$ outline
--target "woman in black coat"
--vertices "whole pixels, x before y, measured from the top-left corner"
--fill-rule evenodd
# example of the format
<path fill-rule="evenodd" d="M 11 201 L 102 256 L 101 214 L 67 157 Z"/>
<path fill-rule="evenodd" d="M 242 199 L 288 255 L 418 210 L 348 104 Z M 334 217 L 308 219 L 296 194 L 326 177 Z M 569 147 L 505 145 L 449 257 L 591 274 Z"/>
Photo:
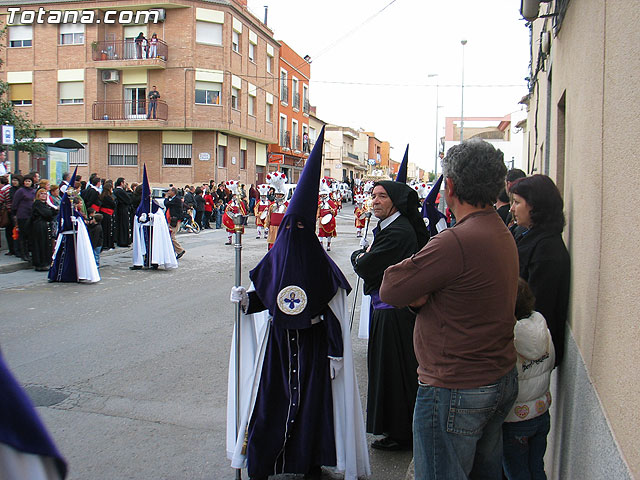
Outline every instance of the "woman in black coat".
<path fill-rule="evenodd" d="M 115 248 L 114 231 L 114 217 L 116 209 L 116 203 L 113 194 L 113 183 L 109 180 L 104 183 L 102 192 L 100 196 L 101 204 L 100 212 L 102 215 L 102 221 L 103 239 L 102 252 L 114 248 Z"/>
<path fill-rule="evenodd" d="M 535 309 L 544 316 L 552 336 L 556 353 L 556 366 L 563 358 L 565 342 L 565 327 L 569 302 L 570 282 L 570 257 L 562 237 L 565 220 L 563 212 L 563 200 L 557 187 L 549 177 L 539 174 L 521 179 L 512 185 L 510 192 L 513 196 L 512 213 L 518 225 L 527 229 L 516 237 L 520 266 L 520 276 L 527 281 L 536 298 Z"/>
<path fill-rule="evenodd" d="M 195 222 L 202 228 L 204 228 L 203 222 L 202 222 L 204 214 L 205 206 L 205 202 L 202 189 L 199 186 L 195 191 Z"/>
<path fill-rule="evenodd" d="M 37 191 L 30 218 L 30 236 L 32 248 L 32 259 L 33 265 L 36 271 L 48 271 L 51 263 L 52 257 L 51 223 L 57 214 L 57 210 L 47 204 L 48 193 L 46 189 L 42 188 Z"/>

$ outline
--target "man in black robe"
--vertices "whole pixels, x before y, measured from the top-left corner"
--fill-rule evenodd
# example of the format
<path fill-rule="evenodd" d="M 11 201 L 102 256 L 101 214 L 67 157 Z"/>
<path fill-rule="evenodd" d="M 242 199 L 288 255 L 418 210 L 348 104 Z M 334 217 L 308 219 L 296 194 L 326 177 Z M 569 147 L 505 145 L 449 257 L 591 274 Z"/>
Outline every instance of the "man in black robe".
<path fill-rule="evenodd" d="M 410 446 L 412 438 L 412 418 L 418 383 L 417 376 L 417 362 L 413 347 L 413 332 L 416 315 L 406 308 L 399 309 L 380 301 L 379 290 L 385 269 L 413 255 L 426 244 L 429 234 L 418 210 L 419 200 L 416 191 L 402 182 L 382 181 L 375 184 L 372 194 L 373 213 L 379 220 L 378 226 L 373 230 L 374 240 L 370 247 L 353 252 L 351 259 L 355 271 L 364 281 L 364 293 L 371 296 L 370 331 L 368 349 L 368 360 L 367 433 L 385 436 L 371 443 L 373 448 L 385 450 L 400 450 Z"/>
<path fill-rule="evenodd" d="M 113 193 L 116 201 L 115 224 L 115 239 L 118 246 L 123 247 L 128 247 L 131 243 L 131 232 L 130 227 L 131 223 L 130 214 L 130 209 L 132 201 L 130 197 L 124 188 L 125 182 L 124 178 L 121 177 L 116 180 L 115 187 L 116 187 Z"/>
<path fill-rule="evenodd" d="M 80 194 L 85 204 L 85 208 L 93 208 L 95 212 L 99 212 L 101 204 L 100 197 L 100 190 L 101 182 L 100 178 L 96 175 L 90 179 L 90 183 L 84 191 Z"/>

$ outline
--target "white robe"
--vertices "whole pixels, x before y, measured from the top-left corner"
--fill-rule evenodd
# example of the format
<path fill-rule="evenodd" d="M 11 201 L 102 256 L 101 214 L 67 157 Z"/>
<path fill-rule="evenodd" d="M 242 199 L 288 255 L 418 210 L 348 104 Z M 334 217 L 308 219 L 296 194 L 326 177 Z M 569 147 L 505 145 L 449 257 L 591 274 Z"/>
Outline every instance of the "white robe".
<path fill-rule="evenodd" d="M 53 458 L 47 457 L 21 452 L 6 444 L 0 443 L 0 479 L 9 479 L 48 480 L 61 480 L 62 478 L 57 469 Z"/>
<path fill-rule="evenodd" d="M 328 305 L 340 322 L 343 335 L 343 367 L 331 382 L 332 387 L 335 443 L 336 447 L 337 470 L 344 473 L 345 480 L 353 480 L 370 475 L 370 468 L 364 420 L 353 360 L 346 291 L 339 289 Z M 245 432 L 249 423 L 257 395 L 270 325 L 268 310 L 254 314 L 241 316 L 241 330 L 240 417 L 240 438 L 236 442 L 235 390 L 236 386 L 235 345 L 235 328 L 231 347 L 229 367 L 227 416 L 227 454 L 233 468 L 246 468 L 246 456 L 242 452 Z"/>
<path fill-rule="evenodd" d="M 369 337 L 370 311 L 371 297 L 363 293 L 361 301 L 359 321 L 358 337 L 362 339 L 368 339 Z"/>
<path fill-rule="evenodd" d="M 160 209 L 154 214 L 150 214 L 150 224 L 153 225 L 151 264 L 156 264 L 167 269 L 177 268 L 178 264 L 172 244 L 168 227 L 164 214 Z M 143 232 L 144 226 L 138 222 L 137 214 L 134 218 L 133 235 L 133 266 L 143 266 L 144 262 L 144 256 L 147 252 Z"/>
<path fill-rule="evenodd" d="M 93 250 L 84 221 L 73 220 L 77 229 L 76 233 L 75 246 L 76 266 L 78 282 L 83 281 L 89 283 L 94 283 L 100 281 L 100 277 L 93 252 Z M 62 241 L 62 235 L 73 235 L 73 232 L 68 231 L 59 233 L 52 257 L 55 258 Z"/>

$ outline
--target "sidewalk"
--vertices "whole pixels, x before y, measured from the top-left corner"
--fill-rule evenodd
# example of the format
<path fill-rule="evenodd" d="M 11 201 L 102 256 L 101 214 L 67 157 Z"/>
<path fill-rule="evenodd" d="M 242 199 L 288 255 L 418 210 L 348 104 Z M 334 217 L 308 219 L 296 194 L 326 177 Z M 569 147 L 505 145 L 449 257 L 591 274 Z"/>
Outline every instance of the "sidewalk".
<path fill-rule="evenodd" d="M 0 248 L 0 274 L 4 274 L 32 268 L 28 263 L 15 256 L 4 255 L 7 253 L 6 236 L 5 238 L 4 227 L 0 231 L 2 245 Z M 111 249 L 107 251 L 102 252 L 100 256 L 108 256 L 125 252 L 130 251 L 132 247 L 116 247 L 115 249 Z"/>

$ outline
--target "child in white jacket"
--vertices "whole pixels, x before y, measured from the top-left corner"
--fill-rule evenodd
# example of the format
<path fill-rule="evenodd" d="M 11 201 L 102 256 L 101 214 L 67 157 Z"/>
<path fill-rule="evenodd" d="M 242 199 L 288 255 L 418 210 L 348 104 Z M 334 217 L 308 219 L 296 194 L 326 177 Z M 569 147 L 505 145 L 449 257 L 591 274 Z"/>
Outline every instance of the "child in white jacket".
<path fill-rule="evenodd" d="M 517 353 L 517 363 L 519 390 L 518 396 L 503 425 L 503 466 L 508 480 L 530 479 L 535 480 L 546 479 L 543 459 L 547 444 L 547 435 L 550 429 L 550 418 L 548 410 L 551 403 L 551 396 L 549 388 L 551 372 L 554 366 L 555 354 L 553 343 L 545 319 L 539 312 L 533 311 L 535 299 L 526 281 L 520 278 L 518 285 L 518 294 L 516 304 L 516 315 L 517 321 L 514 330 L 514 340 Z"/>

